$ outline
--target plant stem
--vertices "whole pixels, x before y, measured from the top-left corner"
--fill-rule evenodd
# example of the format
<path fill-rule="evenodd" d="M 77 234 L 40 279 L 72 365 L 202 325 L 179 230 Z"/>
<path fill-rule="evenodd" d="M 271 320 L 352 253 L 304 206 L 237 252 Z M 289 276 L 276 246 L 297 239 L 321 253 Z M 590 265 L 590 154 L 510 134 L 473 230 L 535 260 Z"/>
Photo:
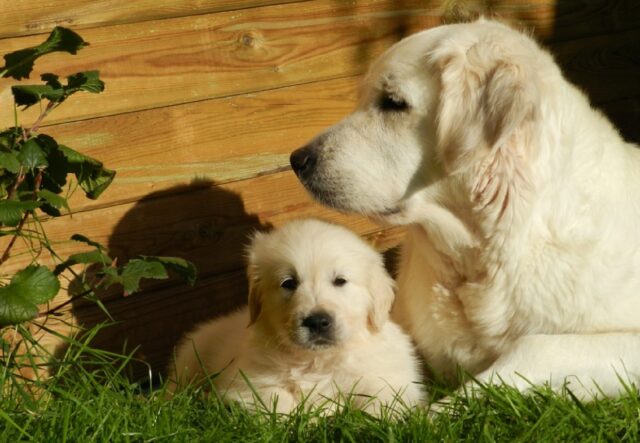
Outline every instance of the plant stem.
<path fill-rule="evenodd" d="M 18 175 L 14 184 L 10 189 L 8 193 L 7 194 L 7 200 L 11 200 L 15 194 L 15 193 L 24 180 L 26 176 L 24 173 L 23 167 L 21 165 Z"/>
<path fill-rule="evenodd" d="M 37 131 L 44 118 L 55 108 L 56 103 L 49 101 L 44 110 L 40 114 L 30 129 L 26 129 L 21 128 L 21 138 L 25 143 L 30 138 L 32 133 Z M 7 200 L 10 200 L 14 195 L 17 189 L 24 180 L 25 176 L 22 166 L 21 167 L 18 176 L 14 184 L 8 193 Z M 41 169 L 39 172 L 39 181 L 37 176 L 36 178 L 37 184 L 35 188 L 35 195 L 37 198 L 37 190 L 39 190 L 41 180 L 42 180 Z"/>
<path fill-rule="evenodd" d="M 37 131 L 45 118 L 56 106 L 57 102 L 49 101 L 44 109 L 39 116 L 30 129 L 24 131 L 27 139 L 31 136 L 31 134 Z"/>
<path fill-rule="evenodd" d="M 0 258 L 0 266 L 10 257 L 10 252 L 14 245 L 16 240 L 21 234 L 22 229 L 28 218 L 31 215 L 32 211 L 26 211 L 16 229 L 16 231 L 9 243 L 3 254 Z M 43 169 L 38 169 L 38 172 L 35 178 L 34 185 L 34 191 L 33 195 L 35 200 L 37 200 L 38 194 L 39 189 L 41 185 L 43 176 Z M 17 189 L 17 186 L 14 187 Z"/>
<path fill-rule="evenodd" d="M 95 291 L 95 288 L 89 288 L 81 293 L 73 296 L 64 302 L 44 312 L 38 313 L 38 318 L 43 317 L 47 317 L 52 314 L 54 314 L 59 310 L 64 307 L 83 297 Z"/>

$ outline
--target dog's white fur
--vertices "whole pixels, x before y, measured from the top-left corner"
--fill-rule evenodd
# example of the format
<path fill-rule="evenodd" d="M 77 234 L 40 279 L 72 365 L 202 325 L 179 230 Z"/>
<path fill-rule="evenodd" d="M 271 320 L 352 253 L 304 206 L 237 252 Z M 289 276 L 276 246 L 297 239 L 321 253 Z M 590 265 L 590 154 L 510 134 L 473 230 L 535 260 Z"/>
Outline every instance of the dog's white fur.
<path fill-rule="evenodd" d="M 623 388 L 618 377 L 638 383 L 640 372 L 640 149 L 624 141 L 609 121 L 591 106 L 583 93 L 565 80 L 552 57 L 527 36 L 499 23 L 482 19 L 473 23 L 449 25 L 424 31 L 399 42 L 374 63 L 364 83 L 360 102 L 355 112 L 317 138 L 307 149 L 316 157 L 311 171 L 296 171 L 309 191 L 328 205 L 381 218 L 393 224 L 409 224 L 408 237 L 403 246 L 393 317 L 413 336 L 419 350 L 433 370 L 453 380 L 458 364 L 484 382 L 501 379 L 524 390 L 532 384 L 550 383 L 558 389 L 566 383 L 577 396 L 616 395 Z"/>
<path fill-rule="evenodd" d="M 293 221 L 270 233 L 256 233 L 249 249 L 248 273 L 250 284 L 249 306 L 228 316 L 203 324 L 185 338 L 178 348 L 171 379 L 180 386 L 192 382 L 201 382 L 208 374 L 223 398 L 255 408 L 260 400 L 268 407 L 275 405 L 279 412 L 290 412 L 304 399 L 306 406 L 321 404 L 331 410 L 349 397 L 355 406 L 380 414 L 382 405 L 404 404 L 410 407 L 424 402 L 424 396 L 418 362 L 410 338 L 388 317 L 394 295 L 394 282 L 385 270 L 381 256 L 366 243 L 346 228 L 313 219 Z M 334 320 L 330 343 L 316 342 L 302 323 L 307 316 L 318 312 L 327 313 Z M 286 279 L 297 280 L 297 289 L 288 289 L 281 286 Z M 336 278 L 347 280 L 341 285 L 336 285 Z M 261 400 L 254 397 L 254 388 Z"/>

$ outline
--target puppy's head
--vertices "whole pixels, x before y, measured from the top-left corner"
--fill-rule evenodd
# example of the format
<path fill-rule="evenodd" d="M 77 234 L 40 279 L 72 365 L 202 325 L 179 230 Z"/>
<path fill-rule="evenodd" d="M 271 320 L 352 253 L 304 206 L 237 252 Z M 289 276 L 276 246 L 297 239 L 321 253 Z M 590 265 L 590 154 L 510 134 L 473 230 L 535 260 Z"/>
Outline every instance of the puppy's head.
<path fill-rule="evenodd" d="M 248 273 L 250 284 L 249 302 L 251 323 L 256 323 L 260 330 L 276 343 L 314 349 L 339 345 L 377 330 L 387 321 L 393 297 L 393 281 L 386 272 L 381 256 L 355 234 L 345 228 L 317 220 L 310 219 L 293 221 L 270 233 L 256 233 L 249 248 Z"/>
<path fill-rule="evenodd" d="M 502 24 L 481 20 L 474 23 L 442 26 L 413 35 L 392 47 L 373 64 L 365 79 L 357 109 L 349 116 L 291 155 L 291 164 L 298 177 L 311 194 L 325 204 L 340 209 L 378 216 L 394 213 L 415 192 L 446 179 L 478 181 L 481 174 L 501 175 L 498 170 L 482 170 L 482 165 L 495 165 L 492 159 L 497 158 L 508 167 L 514 167 L 515 162 L 530 159 L 535 153 L 523 152 L 534 136 L 541 96 L 541 78 L 558 73 L 552 59 L 528 37 Z M 473 189 L 473 183 L 466 183 L 467 189 Z"/>

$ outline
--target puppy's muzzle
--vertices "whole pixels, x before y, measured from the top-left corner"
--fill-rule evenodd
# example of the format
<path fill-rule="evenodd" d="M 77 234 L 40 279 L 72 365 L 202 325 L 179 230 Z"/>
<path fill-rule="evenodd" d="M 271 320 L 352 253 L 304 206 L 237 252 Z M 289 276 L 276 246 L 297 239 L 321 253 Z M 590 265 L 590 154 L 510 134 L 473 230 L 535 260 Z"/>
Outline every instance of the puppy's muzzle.
<path fill-rule="evenodd" d="M 290 155 L 290 163 L 293 170 L 300 179 L 305 179 L 312 175 L 318 160 L 318 156 L 316 143 L 312 141 L 312 143 L 296 150 Z"/>
<path fill-rule="evenodd" d="M 301 326 L 308 331 L 309 342 L 315 344 L 331 344 L 334 340 L 334 320 L 332 316 L 325 312 L 316 312 L 302 319 Z"/>

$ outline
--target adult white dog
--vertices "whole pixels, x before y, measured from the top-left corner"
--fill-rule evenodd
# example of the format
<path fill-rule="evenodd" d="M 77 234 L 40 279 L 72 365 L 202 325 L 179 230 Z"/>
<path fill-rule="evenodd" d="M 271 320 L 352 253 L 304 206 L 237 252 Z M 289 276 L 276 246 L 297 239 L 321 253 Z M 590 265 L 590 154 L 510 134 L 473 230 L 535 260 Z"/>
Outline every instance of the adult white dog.
<path fill-rule="evenodd" d="M 618 376 L 637 382 L 640 376 L 640 149 L 623 141 L 609 121 L 591 106 L 582 92 L 565 80 L 552 57 L 527 36 L 499 23 L 482 19 L 473 23 L 448 25 L 418 33 L 396 44 L 374 63 L 366 77 L 359 104 L 354 113 L 290 156 L 292 167 L 305 187 L 321 202 L 339 209 L 366 214 L 396 224 L 410 224 L 400 263 L 394 318 L 408 330 L 431 368 L 452 379 L 458 365 L 486 382 L 498 377 L 520 389 L 548 382 L 557 389 L 567 383 L 576 395 L 617 394 L 622 388 Z"/>
<path fill-rule="evenodd" d="M 248 275 L 250 282 L 249 306 L 231 315 L 206 323 L 187 336 L 179 346 L 171 376 L 175 388 L 191 382 L 202 382 L 208 374 L 225 400 L 237 401 L 253 409 L 262 401 L 269 408 L 275 404 L 279 412 L 289 412 L 304 400 L 307 406 L 322 405 L 330 411 L 350 397 L 354 406 L 379 414 L 383 405 L 404 408 L 425 402 L 418 362 L 409 337 L 388 317 L 394 294 L 394 282 L 385 270 L 381 256 L 359 237 L 345 228 L 316 220 L 310 219 L 291 222 L 269 234 L 257 233 L 249 249 Z"/>

